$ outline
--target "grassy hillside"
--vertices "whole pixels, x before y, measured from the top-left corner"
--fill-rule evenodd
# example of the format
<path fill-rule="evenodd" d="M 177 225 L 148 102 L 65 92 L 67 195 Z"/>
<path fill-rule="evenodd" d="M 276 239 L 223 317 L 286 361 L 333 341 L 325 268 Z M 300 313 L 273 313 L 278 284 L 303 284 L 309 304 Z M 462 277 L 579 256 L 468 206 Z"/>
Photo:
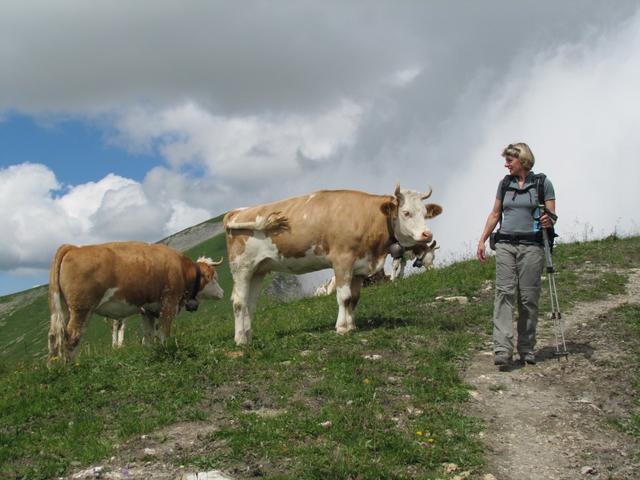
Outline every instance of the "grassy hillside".
<path fill-rule="evenodd" d="M 16 369 L 5 366 L 0 381 L 0 478 L 47 478 L 65 473 L 72 464 L 85 466 L 115 453 L 132 438 L 177 421 L 205 420 L 218 426 L 202 440 L 207 446 L 196 454 L 173 456 L 174 464 L 226 470 L 244 476 L 279 478 L 438 478 L 444 462 L 453 462 L 468 470 L 482 464 L 482 453 L 476 435 L 481 425 L 464 413 L 467 390 L 459 375 L 460 366 L 478 340 L 478 333 L 489 331 L 493 296 L 489 285 L 495 273 L 492 260 L 484 264 L 469 260 L 394 283 L 365 289 L 357 313 L 358 332 L 338 337 L 333 329 L 338 308 L 333 297 L 306 299 L 282 305 L 261 297 L 254 325 L 254 343 L 243 349 L 233 344 L 233 320 L 228 300 L 203 303 L 197 313 L 180 315 L 173 338 L 166 347 L 143 348 L 129 340 L 121 351 L 111 351 L 108 344 L 84 348 L 76 363 L 64 369 L 47 370 L 41 362 Z M 640 238 L 619 239 L 614 237 L 602 241 L 558 246 L 555 255 L 562 309 L 567 310 L 575 302 L 623 292 L 627 269 L 640 266 Z M 188 252 L 193 256 L 205 254 L 218 258 L 224 249 L 223 238 L 215 237 Z M 466 304 L 434 301 L 438 295 L 465 295 L 471 300 Z M 228 271 L 220 274 L 228 298 L 230 292 Z"/>

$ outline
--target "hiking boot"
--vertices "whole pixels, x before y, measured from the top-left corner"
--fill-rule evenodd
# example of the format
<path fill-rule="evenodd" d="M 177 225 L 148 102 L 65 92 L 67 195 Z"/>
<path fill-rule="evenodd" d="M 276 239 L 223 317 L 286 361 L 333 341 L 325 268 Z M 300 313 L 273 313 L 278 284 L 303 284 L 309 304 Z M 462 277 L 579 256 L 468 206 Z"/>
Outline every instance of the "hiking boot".
<path fill-rule="evenodd" d="M 522 363 L 526 363 L 528 364 L 535 365 L 536 364 L 536 360 L 535 355 L 533 352 L 527 352 L 525 353 L 520 353 L 520 358 Z"/>
<path fill-rule="evenodd" d="M 494 365 L 501 366 L 506 366 L 510 364 L 512 359 L 512 355 L 506 352 L 496 352 L 494 358 Z"/>

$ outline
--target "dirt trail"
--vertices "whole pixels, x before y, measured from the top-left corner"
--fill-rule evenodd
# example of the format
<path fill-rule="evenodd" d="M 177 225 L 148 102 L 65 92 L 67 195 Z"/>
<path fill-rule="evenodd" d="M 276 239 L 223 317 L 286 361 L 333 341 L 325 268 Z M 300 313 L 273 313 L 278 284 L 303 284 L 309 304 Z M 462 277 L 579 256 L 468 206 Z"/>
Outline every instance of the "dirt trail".
<path fill-rule="evenodd" d="M 610 296 L 607 300 L 578 304 L 568 315 L 563 313 L 569 358 L 559 360 L 554 357 L 555 341 L 550 320 L 541 320 L 538 331 L 538 365 L 516 366 L 500 371 L 494 366 L 490 338 L 481 352 L 476 353 L 465 372 L 465 380 L 474 387 L 470 413 L 482 419 L 487 426 L 481 438 L 487 449 L 487 464 L 485 471 L 499 480 L 600 479 L 640 479 L 640 442 L 616 429 L 607 419 L 626 417 L 634 408 L 630 375 L 623 343 L 609 334 L 606 317 L 598 318 L 620 304 L 640 302 L 640 268 L 631 272 L 626 295 Z"/>

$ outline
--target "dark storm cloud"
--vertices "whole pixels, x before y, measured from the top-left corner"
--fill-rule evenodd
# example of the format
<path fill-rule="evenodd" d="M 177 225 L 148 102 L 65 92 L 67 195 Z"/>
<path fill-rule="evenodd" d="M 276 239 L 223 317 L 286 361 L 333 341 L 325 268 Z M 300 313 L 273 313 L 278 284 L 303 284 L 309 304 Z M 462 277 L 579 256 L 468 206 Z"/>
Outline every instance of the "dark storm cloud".
<path fill-rule="evenodd" d="M 356 99 L 376 94 L 378 81 L 398 69 L 417 64 L 425 68 L 419 88 L 421 95 L 408 95 L 415 108 L 436 120 L 450 108 L 452 96 L 481 66 L 492 75 L 523 47 L 574 40 L 590 25 L 612 24 L 629 13 L 635 2 L 617 2 L 612 5 L 597 1 L 542 2 L 466 1 L 461 2 L 387 1 L 295 1 L 201 1 L 179 2 L 159 1 L 137 2 L 111 1 L 25 1 L 3 2 L 0 13 L 0 107 L 22 110 L 80 111 L 110 109 L 137 101 L 166 106 L 188 98 L 220 114 L 251 114 L 267 111 L 306 111 L 324 107 L 343 97 Z"/>

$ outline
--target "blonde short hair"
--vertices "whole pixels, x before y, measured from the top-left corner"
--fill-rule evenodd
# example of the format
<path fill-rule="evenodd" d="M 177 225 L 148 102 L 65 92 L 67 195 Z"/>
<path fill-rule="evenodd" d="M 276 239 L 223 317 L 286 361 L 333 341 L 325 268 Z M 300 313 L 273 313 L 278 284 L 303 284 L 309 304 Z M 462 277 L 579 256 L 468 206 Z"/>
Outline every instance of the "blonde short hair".
<path fill-rule="evenodd" d="M 521 164 L 523 168 L 527 170 L 531 170 L 535 163 L 535 158 L 529 146 L 525 143 L 516 143 L 514 144 L 510 144 L 503 150 L 502 155 L 504 157 L 511 156 L 519 159 Z"/>

